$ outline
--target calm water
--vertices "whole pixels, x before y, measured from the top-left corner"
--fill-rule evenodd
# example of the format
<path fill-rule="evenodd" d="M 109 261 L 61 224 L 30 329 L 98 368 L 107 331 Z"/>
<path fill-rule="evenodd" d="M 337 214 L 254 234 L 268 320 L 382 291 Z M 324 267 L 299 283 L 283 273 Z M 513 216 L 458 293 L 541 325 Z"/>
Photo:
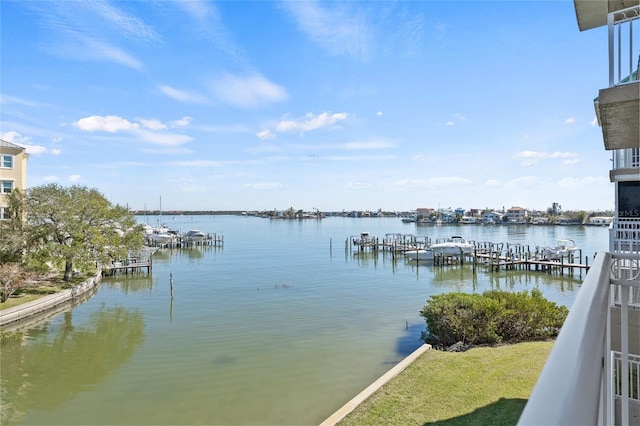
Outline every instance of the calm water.
<path fill-rule="evenodd" d="M 584 227 L 464 226 L 418 227 L 393 219 L 328 218 L 323 220 L 292 221 L 230 216 L 180 216 L 168 224 L 182 231 L 196 229 L 225 236 L 225 247 L 159 251 L 154 257 L 153 273 L 107 278 L 98 292 L 85 303 L 24 330 L 25 341 L 2 347 L 1 394 L 2 424 L 208 424 L 318 424 L 422 343 L 418 340 L 425 326 L 419 312 L 430 295 L 453 291 L 480 292 L 492 288 L 519 291 L 539 287 L 548 299 L 571 307 L 585 273 L 565 277 L 539 272 L 490 272 L 480 267 L 474 275 L 470 266 L 439 267 L 411 264 L 387 255 L 356 254 L 345 251 L 345 240 L 365 230 L 382 239 L 386 233 L 409 233 L 437 238 L 463 234 L 468 240 L 519 243 L 531 246 L 553 245 L 558 238 L 572 238 L 592 263 L 594 252 L 607 250 L 607 228 Z M 169 274 L 174 279 L 174 298 L 170 297 Z"/>

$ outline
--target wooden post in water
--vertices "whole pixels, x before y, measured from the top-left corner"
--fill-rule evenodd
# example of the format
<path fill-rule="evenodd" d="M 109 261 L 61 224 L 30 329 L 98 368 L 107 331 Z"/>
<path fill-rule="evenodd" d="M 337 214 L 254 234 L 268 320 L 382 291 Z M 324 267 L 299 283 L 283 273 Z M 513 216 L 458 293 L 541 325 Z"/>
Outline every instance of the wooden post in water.
<path fill-rule="evenodd" d="M 170 288 L 171 296 L 172 300 L 174 296 L 173 285 L 173 279 L 171 271 L 170 273 Z"/>

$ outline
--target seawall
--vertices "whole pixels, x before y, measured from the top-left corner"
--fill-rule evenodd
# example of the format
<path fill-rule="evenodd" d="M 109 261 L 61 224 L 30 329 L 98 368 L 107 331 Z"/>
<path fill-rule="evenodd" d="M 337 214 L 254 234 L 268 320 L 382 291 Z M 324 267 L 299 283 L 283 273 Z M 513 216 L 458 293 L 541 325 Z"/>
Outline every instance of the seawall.
<path fill-rule="evenodd" d="M 77 285 L 72 288 L 53 294 L 4 310 L 0 311 L 0 328 L 17 327 L 28 321 L 39 319 L 57 312 L 73 304 L 84 300 L 93 294 L 102 282 L 102 272 L 100 269 L 96 274 L 82 283 Z"/>

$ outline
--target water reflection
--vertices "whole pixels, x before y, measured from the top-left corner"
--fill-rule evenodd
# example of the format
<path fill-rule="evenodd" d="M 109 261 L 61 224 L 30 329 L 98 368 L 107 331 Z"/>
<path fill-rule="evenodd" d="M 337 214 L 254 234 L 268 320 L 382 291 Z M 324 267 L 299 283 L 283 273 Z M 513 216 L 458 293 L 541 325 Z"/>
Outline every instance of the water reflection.
<path fill-rule="evenodd" d="M 126 294 L 133 292 L 151 291 L 153 288 L 154 281 L 151 274 L 135 273 L 128 275 L 122 275 L 108 276 L 103 278 L 102 285 L 108 287 L 112 288 L 116 287 L 121 290 Z"/>
<path fill-rule="evenodd" d="M 60 317 L 60 321 L 53 326 L 49 322 L 39 327 L 34 327 L 27 332 L 23 341 L 8 342 L 2 345 L 1 369 L 0 424 L 20 424 L 25 422 L 25 413 L 32 409 L 43 410 L 55 409 L 85 390 L 91 389 L 106 378 L 130 359 L 144 338 L 144 323 L 142 314 L 122 307 L 107 308 L 103 307 L 91 315 L 86 325 L 73 324 L 72 311 L 66 312 Z"/>

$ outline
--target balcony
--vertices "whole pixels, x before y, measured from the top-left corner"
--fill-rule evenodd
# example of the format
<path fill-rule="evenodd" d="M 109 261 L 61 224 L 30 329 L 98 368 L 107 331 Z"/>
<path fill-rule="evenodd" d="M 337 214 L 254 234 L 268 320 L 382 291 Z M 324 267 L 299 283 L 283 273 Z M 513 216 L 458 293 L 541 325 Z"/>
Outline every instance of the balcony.
<path fill-rule="evenodd" d="M 637 180 L 640 176 L 640 147 L 637 148 L 625 149 L 613 151 L 612 160 L 613 167 L 610 173 L 610 182 L 629 180 Z"/>
<path fill-rule="evenodd" d="M 530 398 L 519 421 L 521 425 L 561 424 L 599 425 L 603 424 L 618 425 L 640 424 L 640 253 L 627 254 L 599 253 L 585 279 Z M 623 239 L 617 246 L 633 249 L 639 243 L 624 228 L 612 233 L 613 237 L 622 235 Z M 632 229 L 637 231 L 637 224 Z"/>
<path fill-rule="evenodd" d="M 640 140 L 639 124 L 640 110 L 640 83 L 638 73 L 640 65 L 640 28 L 636 28 L 635 34 L 632 27 L 640 25 L 640 5 L 636 5 L 607 14 L 609 62 L 609 87 L 599 91 L 599 95 L 594 102 L 598 121 L 602 128 L 604 142 L 606 150 L 637 148 Z"/>

